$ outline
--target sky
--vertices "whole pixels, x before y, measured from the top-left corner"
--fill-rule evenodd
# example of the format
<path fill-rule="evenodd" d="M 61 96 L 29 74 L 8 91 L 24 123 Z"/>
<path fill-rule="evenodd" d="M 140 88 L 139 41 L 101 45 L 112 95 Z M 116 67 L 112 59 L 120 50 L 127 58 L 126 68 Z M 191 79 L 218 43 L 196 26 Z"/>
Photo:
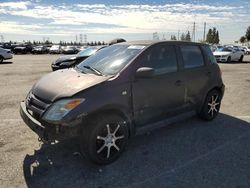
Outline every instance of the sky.
<path fill-rule="evenodd" d="M 206 32 L 209 28 L 216 27 L 220 34 L 221 43 L 232 43 L 244 35 L 248 26 L 250 26 L 250 0 L 184 0 L 180 1 L 174 0 L 156 0 L 152 1 L 144 0 L 128 0 L 124 1 L 110 0 L 63 0 L 59 1 L 45 0 L 0 0 L 0 33 L 5 41 L 41 40 L 48 39 L 53 42 L 66 41 L 80 41 L 80 34 L 85 35 L 88 42 L 95 41 L 103 41 L 107 42 L 115 38 L 123 38 L 129 41 L 134 40 L 149 40 L 153 39 L 153 33 L 157 32 L 160 39 L 170 39 L 171 34 L 178 36 L 178 31 L 186 33 L 188 30 L 192 34 L 194 22 L 195 22 L 195 41 L 203 39 L 204 27 L 204 22 L 206 22 Z"/>

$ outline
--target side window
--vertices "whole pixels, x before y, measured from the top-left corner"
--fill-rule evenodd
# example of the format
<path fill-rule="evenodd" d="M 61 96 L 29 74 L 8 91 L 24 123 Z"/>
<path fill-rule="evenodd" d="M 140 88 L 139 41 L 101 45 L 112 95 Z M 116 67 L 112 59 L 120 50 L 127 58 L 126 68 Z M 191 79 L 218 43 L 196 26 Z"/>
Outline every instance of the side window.
<path fill-rule="evenodd" d="M 175 52 L 174 46 L 166 45 L 159 45 L 152 47 L 145 55 L 147 56 L 143 59 L 146 61 L 142 63 L 146 64 L 143 66 L 148 66 L 154 68 L 157 75 L 173 72 L 176 72 L 178 68 L 177 67 L 176 53 Z"/>
<path fill-rule="evenodd" d="M 184 63 L 184 68 L 188 69 L 191 68 L 200 67 L 204 65 L 204 61 L 203 56 L 199 47 L 200 46 L 180 46 L 181 51 Z"/>
<path fill-rule="evenodd" d="M 202 48 L 206 55 L 208 59 L 209 63 L 216 64 L 217 62 L 210 48 L 208 47 L 210 46 L 202 46 Z"/>

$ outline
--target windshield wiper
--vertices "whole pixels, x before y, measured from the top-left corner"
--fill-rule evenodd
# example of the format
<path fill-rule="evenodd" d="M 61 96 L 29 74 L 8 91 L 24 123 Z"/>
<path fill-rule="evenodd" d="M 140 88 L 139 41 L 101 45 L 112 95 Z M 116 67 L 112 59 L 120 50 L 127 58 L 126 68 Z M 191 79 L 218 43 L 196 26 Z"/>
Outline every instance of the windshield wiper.
<path fill-rule="evenodd" d="M 102 73 L 98 70 L 97 69 L 90 66 L 82 66 L 85 68 L 91 70 L 97 74 L 97 75 L 102 76 Z"/>
<path fill-rule="evenodd" d="M 85 72 L 81 70 L 78 66 L 75 66 L 74 69 L 78 72 L 86 74 Z"/>

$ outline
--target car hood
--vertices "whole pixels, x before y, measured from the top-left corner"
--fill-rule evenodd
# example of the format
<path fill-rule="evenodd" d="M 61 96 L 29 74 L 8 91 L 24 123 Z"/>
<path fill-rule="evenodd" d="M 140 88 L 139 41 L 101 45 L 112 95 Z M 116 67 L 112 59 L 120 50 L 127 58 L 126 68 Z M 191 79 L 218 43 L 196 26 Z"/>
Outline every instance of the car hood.
<path fill-rule="evenodd" d="M 52 102 L 56 100 L 61 98 L 70 97 L 75 94 L 85 89 L 89 88 L 105 81 L 109 79 L 110 77 L 99 76 L 92 74 L 87 74 L 78 72 L 74 69 L 67 69 L 63 70 L 59 70 L 48 74 L 43 77 L 33 86 L 32 91 L 33 94 L 43 99 L 45 99 Z"/>
<path fill-rule="evenodd" d="M 232 53 L 230 52 L 221 52 L 218 51 L 213 53 L 215 55 L 228 55 Z"/>
<path fill-rule="evenodd" d="M 62 56 L 57 59 L 53 64 L 55 64 L 67 61 L 71 61 L 75 60 L 77 56 L 75 55 L 64 55 L 66 56 Z"/>

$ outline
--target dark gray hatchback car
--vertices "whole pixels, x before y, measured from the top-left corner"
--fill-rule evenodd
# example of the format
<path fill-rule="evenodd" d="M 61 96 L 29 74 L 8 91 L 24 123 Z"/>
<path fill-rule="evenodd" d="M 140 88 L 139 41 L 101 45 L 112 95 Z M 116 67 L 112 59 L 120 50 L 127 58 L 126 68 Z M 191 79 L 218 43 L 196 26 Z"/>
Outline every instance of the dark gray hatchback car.
<path fill-rule="evenodd" d="M 212 120 L 217 116 L 224 92 L 224 88 L 219 67 L 208 45 L 196 43 L 171 41 L 156 42 L 152 41 L 139 41 L 121 43 L 108 47 L 98 52 L 81 63 L 74 68 L 56 71 L 41 78 L 33 87 L 26 98 L 21 104 L 20 113 L 25 123 L 45 142 L 51 142 L 55 140 L 60 140 L 72 137 L 79 137 L 81 151 L 87 158 L 96 163 L 105 164 L 112 162 L 119 156 L 124 149 L 130 137 L 144 131 L 174 122 L 191 116 L 195 113 L 205 120 Z"/>

